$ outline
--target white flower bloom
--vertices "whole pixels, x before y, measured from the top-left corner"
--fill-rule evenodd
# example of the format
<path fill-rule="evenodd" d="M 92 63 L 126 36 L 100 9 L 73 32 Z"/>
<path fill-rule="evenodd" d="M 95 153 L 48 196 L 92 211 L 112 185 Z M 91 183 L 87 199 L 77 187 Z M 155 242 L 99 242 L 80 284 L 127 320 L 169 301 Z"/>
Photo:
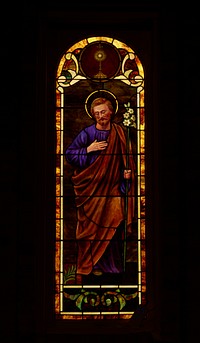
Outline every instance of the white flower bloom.
<path fill-rule="evenodd" d="M 129 119 L 125 119 L 123 122 L 124 125 L 126 126 L 130 126 L 131 122 Z"/>
<path fill-rule="evenodd" d="M 126 112 L 123 114 L 124 118 L 128 119 L 129 118 L 129 114 L 130 113 Z"/>
<path fill-rule="evenodd" d="M 133 112 L 135 111 L 131 108 L 128 108 L 128 112 L 131 114 L 135 113 Z"/>
<path fill-rule="evenodd" d="M 136 119 L 135 115 L 132 115 L 130 119 L 134 121 L 136 120 Z"/>

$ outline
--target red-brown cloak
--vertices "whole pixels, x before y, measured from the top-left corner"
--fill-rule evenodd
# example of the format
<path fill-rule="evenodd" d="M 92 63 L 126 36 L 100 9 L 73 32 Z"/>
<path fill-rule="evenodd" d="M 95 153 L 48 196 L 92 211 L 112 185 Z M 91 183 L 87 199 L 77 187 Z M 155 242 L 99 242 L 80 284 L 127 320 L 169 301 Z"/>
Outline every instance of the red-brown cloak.
<path fill-rule="evenodd" d="M 124 219 L 124 196 L 120 190 L 121 174 L 126 165 L 126 138 L 122 128 L 119 124 L 112 123 L 106 150 L 102 151 L 93 163 L 84 170 L 76 169 L 72 178 L 76 198 L 77 214 L 77 220 L 76 237 L 78 244 L 77 273 L 86 275 L 90 273 L 95 265 L 104 253 L 117 228 Z M 130 145 L 129 164 L 129 169 L 132 169 L 130 187 L 128 193 L 128 205 L 127 228 L 131 227 L 131 223 L 134 216 L 134 175 L 135 165 Z"/>

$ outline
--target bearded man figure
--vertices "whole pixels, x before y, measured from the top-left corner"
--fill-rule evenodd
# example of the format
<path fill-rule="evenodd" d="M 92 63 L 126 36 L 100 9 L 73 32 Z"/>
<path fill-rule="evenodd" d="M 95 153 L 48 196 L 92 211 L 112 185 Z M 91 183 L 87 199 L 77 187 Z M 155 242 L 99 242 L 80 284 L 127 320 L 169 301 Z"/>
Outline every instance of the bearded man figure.
<path fill-rule="evenodd" d="M 135 164 L 132 152 L 130 146 L 129 163 L 129 169 L 126 169 L 126 137 L 122 127 L 112 121 L 113 109 L 112 101 L 102 97 L 93 100 L 90 111 L 95 123 L 83 129 L 66 149 L 65 154 L 66 159 L 74 168 L 74 173 L 72 177 L 72 181 L 74 189 L 77 209 L 77 218 L 76 237 L 78 250 L 77 253 L 77 265 L 76 270 L 77 276 L 87 275 L 91 273 L 98 275 L 105 273 L 123 273 L 123 246 L 125 211 L 125 198 L 126 180 L 128 180 L 127 223 L 127 231 L 131 230 L 134 213 Z"/>

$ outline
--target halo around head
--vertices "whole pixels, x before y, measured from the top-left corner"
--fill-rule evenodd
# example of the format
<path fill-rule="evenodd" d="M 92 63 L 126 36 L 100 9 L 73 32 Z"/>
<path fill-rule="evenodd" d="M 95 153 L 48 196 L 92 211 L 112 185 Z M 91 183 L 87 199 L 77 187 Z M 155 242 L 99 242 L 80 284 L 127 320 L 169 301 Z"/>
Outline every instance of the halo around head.
<path fill-rule="evenodd" d="M 91 103 L 92 103 L 94 99 L 101 97 L 105 98 L 111 101 L 111 102 L 113 106 L 114 111 L 113 116 L 117 113 L 118 109 L 118 102 L 116 97 L 112 92 L 105 90 L 100 89 L 102 90 L 97 90 L 91 93 L 90 93 L 85 102 L 85 109 L 87 113 L 90 118 L 94 118 L 93 117 L 90 113 L 90 111 Z"/>

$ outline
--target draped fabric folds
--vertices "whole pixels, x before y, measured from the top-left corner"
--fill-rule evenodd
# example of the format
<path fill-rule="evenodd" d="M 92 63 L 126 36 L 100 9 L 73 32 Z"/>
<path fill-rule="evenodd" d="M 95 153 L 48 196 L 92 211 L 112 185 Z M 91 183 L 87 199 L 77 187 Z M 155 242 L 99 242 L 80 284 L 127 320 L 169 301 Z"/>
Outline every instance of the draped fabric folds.
<path fill-rule="evenodd" d="M 122 180 L 122 170 L 124 170 L 126 165 L 126 138 L 122 128 L 119 124 L 112 123 L 111 129 L 108 138 L 108 147 L 103 151 L 100 154 L 92 164 L 86 168 L 81 170 L 78 167 L 74 172 L 72 179 L 74 187 L 77 210 L 77 220 L 76 237 L 78 245 L 77 273 L 86 275 L 90 273 L 105 251 L 120 224 L 124 219 L 124 195 L 120 190 L 120 184 Z M 132 171 L 132 177 L 128 193 L 128 211 L 127 224 L 130 229 L 134 214 L 134 174 L 135 166 L 133 156 L 130 149 L 129 162 L 129 167 Z"/>

